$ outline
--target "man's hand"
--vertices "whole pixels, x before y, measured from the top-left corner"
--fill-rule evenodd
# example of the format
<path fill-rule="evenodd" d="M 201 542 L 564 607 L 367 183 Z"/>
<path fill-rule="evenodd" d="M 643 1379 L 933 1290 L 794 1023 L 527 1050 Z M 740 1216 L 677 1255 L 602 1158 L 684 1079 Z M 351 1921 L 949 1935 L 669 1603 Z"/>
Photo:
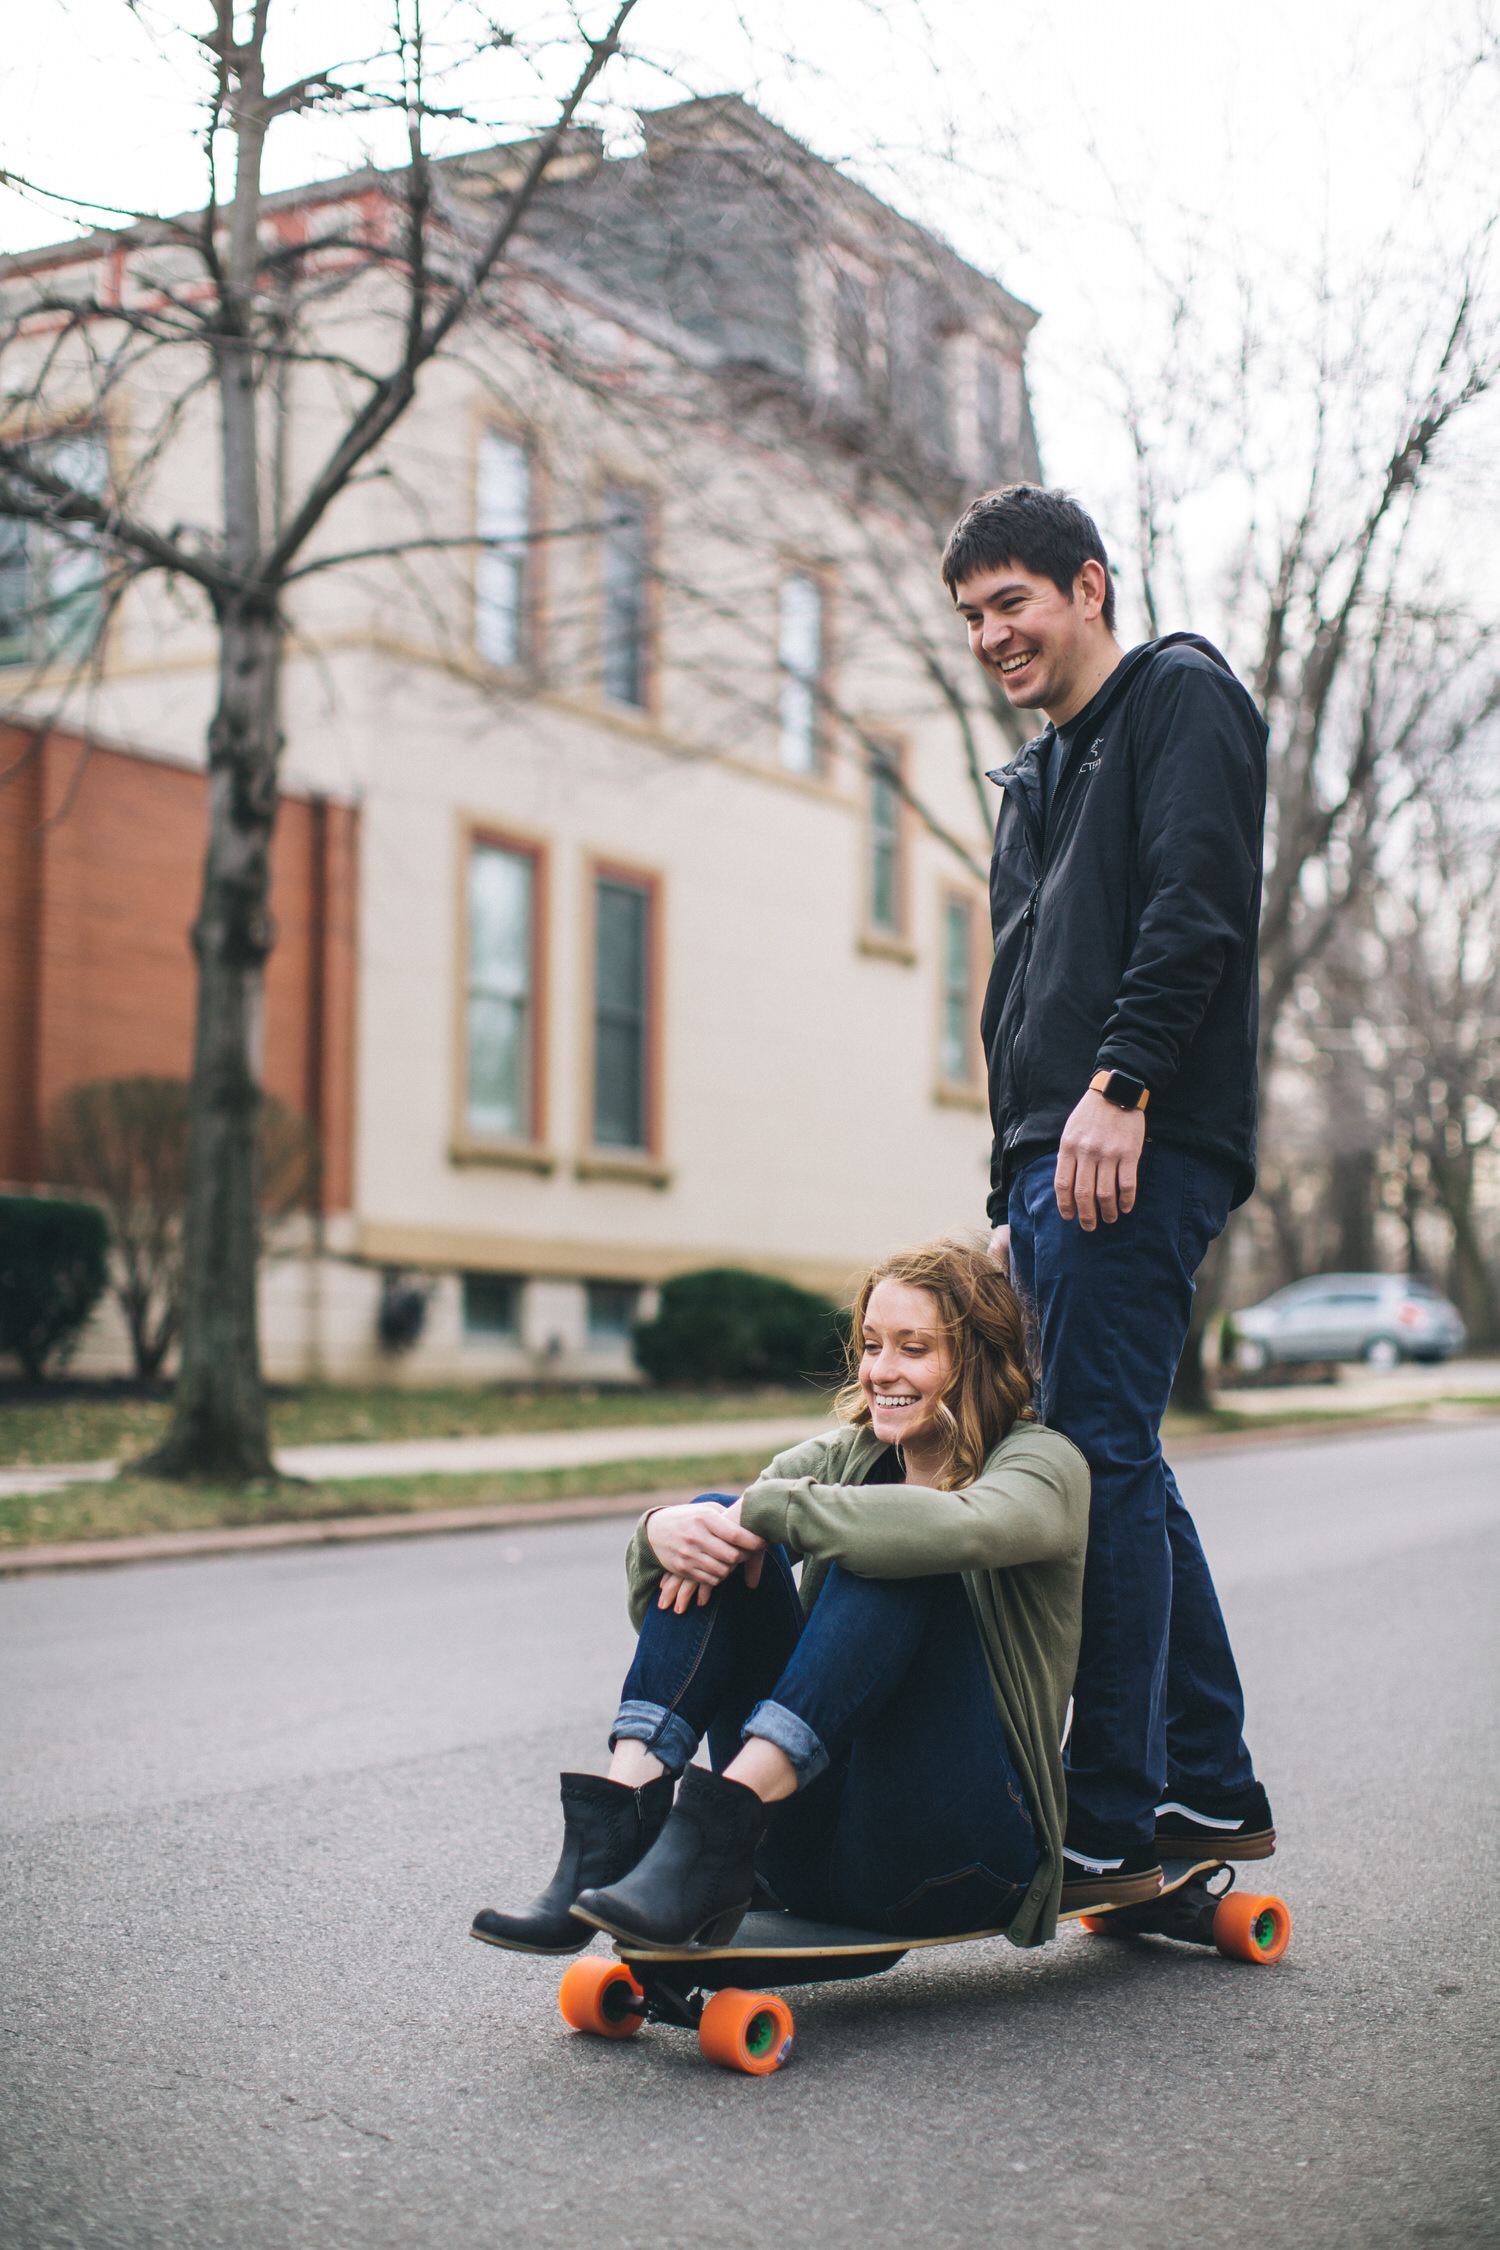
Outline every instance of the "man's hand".
<path fill-rule="evenodd" d="M 1054 1182 L 1058 1212 L 1065 1221 L 1076 1217 L 1084 1231 L 1094 1231 L 1100 1219 L 1109 1224 L 1134 1207 L 1139 1161 L 1145 1137 L 1145 1112 L 1124 1110 L 1091 1089 L 1085 1093 L 1067 1120 L 1059 1149 Z"/>
<path fill-rule="evenodd" d="M 1011 1278 L 1010 1251 L 1010 1230 L 1008 1225 L 999 1225 L 992 1230 L 987 1248 L 987 1256 L 1007 1278 Z"/>
<path fill-rule="evenodd" d="M 749 1587 L 759 1584 L 766 1542 L 743 1527 L 740 1520 L 741 1502 L 737 1500 L 730 1508 L 692 1503 L 656 1510 L 647 1518 L 646 1540 L 664 1568 L 657 1606 L 683 1613 L 696 1597 L 700 1604 L 707 1602 L 711 1590 L 742 1564 Z"/>

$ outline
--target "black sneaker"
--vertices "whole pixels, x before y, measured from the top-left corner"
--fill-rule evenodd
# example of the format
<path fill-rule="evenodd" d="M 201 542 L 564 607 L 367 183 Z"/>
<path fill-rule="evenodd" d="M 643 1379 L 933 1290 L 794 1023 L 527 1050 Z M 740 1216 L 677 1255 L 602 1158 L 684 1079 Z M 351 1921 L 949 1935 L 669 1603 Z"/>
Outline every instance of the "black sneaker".
<path fill-rule="evenodd" d="M 1276 1833 L 1267 1796 L 1258 1781 L 1238 1791 L 1226 1793 L 1194 1787 L 1180 1796 L 1171 1796 L 1157 1807 L 1155 1834 L 1156 1849 L 1166 1858 L 1213 1854 L 1229 1862 L 1267 1858 L 1275 1852 Z"/>
<path fill-rule="evenodd" d="M 1116 1857 L 1083 1855 L 1075 1848 L 1064 1848 L 1064 1876 L 1059 1911 L 1132 1905 L 1145 1902 L 1159 1894 L 1163 1878 L 1160 1855 L 1154 1844 L 1126 1848 Z"/>

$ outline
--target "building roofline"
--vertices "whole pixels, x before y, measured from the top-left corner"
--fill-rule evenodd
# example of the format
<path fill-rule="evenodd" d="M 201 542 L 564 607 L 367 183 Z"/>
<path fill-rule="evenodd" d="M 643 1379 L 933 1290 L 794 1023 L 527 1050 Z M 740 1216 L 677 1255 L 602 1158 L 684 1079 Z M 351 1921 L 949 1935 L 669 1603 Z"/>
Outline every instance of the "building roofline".
<path fill-rule="evenodd" d="M 1041 317 L 1036 309 L 1012 294 L 994 277 L 964 260 L 941 235 L 902 214 L 832 162 L 819 156 L 737 94 L 726 93 L 636 112 L 645 135 L 648 163 L 680 150 L 714 146 L 714 126 L 732 125 L 754 146 L 828 179 L 853 208 L 885 229 L 896 228 L 908 247 L 929 256 L 935 251 L 955 276 L 999 296 L 1007 318 L 1023 338 Z M 203 208 L 166 216 L 142 215 L 117 227 L 92 229 L 79 236 L 0 256 L 0 279 L 11 279 L 173 243 L 190 243 L 201 228 Z M 386 191 L 403 168 L 368 167 L 264 195 L 261 210 L 268 215 L 318 207 Z M 433 160 L 434 169 L 458 183 L 501 172 L 500 158 L 518 159 L 538 145 L 536 135 Z M 615 160 L 604 157 L 602 134 L 592 127 L 569 128 L 547 173 L 554 181 L 577 175 L 580 168 L 605 169 Z"/>

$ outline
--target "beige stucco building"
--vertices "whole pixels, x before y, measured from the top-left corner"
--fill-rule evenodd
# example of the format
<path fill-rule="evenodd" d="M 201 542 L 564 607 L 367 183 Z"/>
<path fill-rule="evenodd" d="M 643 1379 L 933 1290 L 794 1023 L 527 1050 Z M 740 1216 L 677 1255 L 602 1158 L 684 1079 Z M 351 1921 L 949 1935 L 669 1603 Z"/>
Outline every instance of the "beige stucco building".
<path fill-rule="evenodd" d="M 344 812 L 351 840 L 348 984 L 320 988 L 317 1032 L 345 1057 L 349 1098 L 314 1121 L 347 1149 L 331 1207 L 286 1229 L 264 1271 L 264 1337 L 270 1374 L 446 1379 L 624 1374 L 630 1321 L 662 1279 L 707 1264 L 750 1265 L 837 1294 L 867 1259 L 895 1245 L 982 1222 L 989 1140 L 976 1024 L 988 949 L 983 805 L 971 771 L 1004 747 L 935 574 L 940 529 L 969 490 L 1037 469 L 1022 370 L 1027 308 L 736 104 L 717 102 L 646 119 L 646 153 L 616 162 L 576 135 L 483 318 L 431 369 L 380 463 L 334 507 L 308 561 L 399 544 L 404 551 L 313 570 L 293 587 L 283 689 L 287 789 Z M 90 665 L 42 644 L 16 589 L 45 582 L 47 554 L 11 541 L 8 701 L 146 763 L 199 767 L 215 690 L 215 642 L 202 607 L 176 587 L 145 578 L 112 608 Z M 162 352 L 98 406 L 83 398 L 81 367 L 58 369 L 56 408 L 130 472 L 187 365 Z M 178 522 L 214 521 L 215 423 L 205 398 L 180 404 L 172 443 L 136 479 L 140 505 Z M 303 316 L 322 353 L 352 362 L 390 352 L 390 310 L 379 277 L 335 244 L 326 305 Z M 349 403 L 338 366 L 297 364 L 279 390 L 281 482 L 295 492 Z M 380 182 L 364 178 L 276 201 L 273 222 L 287 237 L 379 226 Z M 116 263 L 122 288 L 147 288 L 153 256 L 101 240 L 9 262 L 11 291 Z M 455 226 L 492 191 L 505 151 L 452 170 Z M 394 1357 L 379 1337 L 411 1289 L 426 1306 L 417 1340 Z M 688 270 L 663 248 L 684 208 L 714 237 Z M 113 1314 L 98 1319 L 79 1365 L 103 1366 L 124 1351 Z"/>

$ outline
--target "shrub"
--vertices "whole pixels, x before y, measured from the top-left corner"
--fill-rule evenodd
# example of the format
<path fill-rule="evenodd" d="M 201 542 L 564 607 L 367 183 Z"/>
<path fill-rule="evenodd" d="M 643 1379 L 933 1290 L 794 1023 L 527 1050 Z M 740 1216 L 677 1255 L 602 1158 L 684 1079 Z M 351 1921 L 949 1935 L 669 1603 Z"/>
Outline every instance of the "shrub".
<path fill-rule="evenodd" d="M 108 1278 L 108 1227 L 103 1212 L 93 1205 L 34 1197 L 0 1196 L 0 1349 L 16 1353 L 30 1379 L 39 1380 L 54 1352 L 65 1358 L 102 1294 Z"/>
<path fill-rule="evenodd" d="M 791 1383 L 802 1377 L 823 1382 L 843 1372 L 842 1318 L 830 1301 L 783 1280 L 739 1269 L 711 1269 L 674 1278 L 662 1287 L 657 1318 L 634 1329 L 633 1347 L 637 1364 L 656 1383 Z"/>
<path fill-rule="evenodd" d="M 109 1214 L 116 1251 L 114 1286 L 127 1323 L 138 1377 L 145 1382 L 157 1377 L 179 1331 L 182 1296 L 182 1223 L 187 1191 L 191 1087 L 185 1079 L 138 1075 L 77 1085 L 61 1096 L 51 1115 L 47 1149 L 49 1178 L 96 1194 Z M 309 1202 L 315 1177 L 316 1141 L 309 1125 L 273 1095 L 261 1095 L 260 1151 L 263 1218 L 274 1223 Z"/>

